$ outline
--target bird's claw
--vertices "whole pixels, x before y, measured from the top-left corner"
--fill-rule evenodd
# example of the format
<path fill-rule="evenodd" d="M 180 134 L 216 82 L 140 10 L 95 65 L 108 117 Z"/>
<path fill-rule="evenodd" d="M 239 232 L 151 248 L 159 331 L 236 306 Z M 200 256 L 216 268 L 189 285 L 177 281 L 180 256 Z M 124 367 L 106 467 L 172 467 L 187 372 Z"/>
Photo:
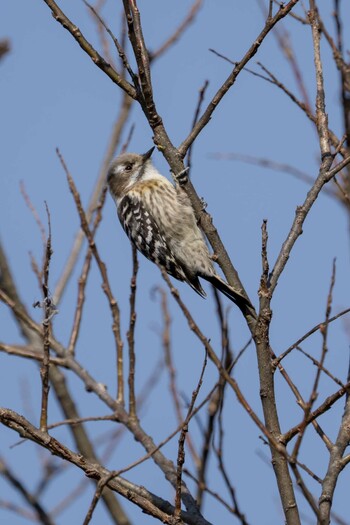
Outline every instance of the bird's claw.
<path fill-rule="evenodd" d="M 190 168 L 188 167 L 187 167 L 177 174 L 174 173 L 174 176 L 176 180 L 179 184 L 181 186 L 187 184 L 188 180 L 188 173 Z"/>
<path fill-rule="evenodd" d="M 205 201 L 203 197 L 201 197 L 200 200 L 203 212 L 204 211 L 205 211 L 208 205 L 206 201 Z"/>

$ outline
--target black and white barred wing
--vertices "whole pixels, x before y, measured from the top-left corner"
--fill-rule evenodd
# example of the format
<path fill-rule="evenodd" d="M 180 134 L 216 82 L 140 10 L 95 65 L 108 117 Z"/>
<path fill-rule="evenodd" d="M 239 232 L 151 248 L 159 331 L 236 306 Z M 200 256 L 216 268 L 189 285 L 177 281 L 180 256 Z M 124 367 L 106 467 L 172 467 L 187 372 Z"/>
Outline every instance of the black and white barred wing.
<path fill-rule="evenodd" d="M 124 196 L 119 204 L 118 209 L 118 216 L 122 226 L 129 238 L 140 252 L 151 261 L 164 267 L 169 274 L 182 281 L 187 280 L 182 268 L 178 264 L 150 211 L 145 204 L 134 194 Z"/>

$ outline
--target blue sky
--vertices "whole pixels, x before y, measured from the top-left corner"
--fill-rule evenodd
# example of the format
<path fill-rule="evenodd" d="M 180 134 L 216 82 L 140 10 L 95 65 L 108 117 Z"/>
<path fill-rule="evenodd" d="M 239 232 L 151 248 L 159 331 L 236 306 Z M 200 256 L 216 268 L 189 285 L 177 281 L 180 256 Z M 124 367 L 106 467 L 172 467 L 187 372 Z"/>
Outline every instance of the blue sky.
<path fill-rule="evenodd" d="M 19 190 L 21 180 L 44 222 L 44 201 L 48 202 L 52 224 L 53 255 L 51 271 L 51 288 L 56 287 L 80 222 L 54 149 L 59 147 L 86 205 L 96 180 L 121 99 L 120 91 L 84 54 L 69 34 L 53 19 L 45 3 L 14 0 L 2 7 L 0 36 L 10 38 L 11 52 L 1 63 L 1 121 L 2 137 L 0 211 L 0 236 L 11 263 L 20 294 L 35 319 L 40 320 L 41 312 L 30 307 L 40 294 L 27 252 L 42 260 L 41 236 Z M 260 250 L 262 220 L 268 219 L 270 264 L 274 263 L 294 217 L 295 207 L 304 201 L 309 186 L 284 173 L 225 159 L 218 160 L 213 154 L 237 153 L 267 158 L 293 166 L 316 178 L 319 160 L 318 140 L 314 128 L 280 90 L 244 71 L 194 145 L 192 178 L 199 195 L 203 197 L 252 301 L 256 304 L 261 269 Z M 156 104 L 174 144 L 178 144 L 188 135 L 201 86 L 208 79 L 207 102 L 230 73 L 230 65 L 208 51 L 210 47 L 234 60 L 239 60 L 262 28 L 263 18 L 255 0 L 221 2 L 206 2 L 180 41 L 154 65 L 152 74 Z M 274 296 L 271 341 L 277 355 L 324 318 L 333 258 L 337 258 L 337 277 L 334 293 L 334 313 L 349 306 L 349 247 L 347 215 L 336 200 L 324 194 L 320 196 L 308 217 Z M 228 394 L 225 410 L 226 458 L 239 501 L 250 523 L 270 524 L 283 522 L 272 470 L 258 455 L 269 455 L 259 438 L 259 433 L 232 394 Z M 87 302 L 78 349 L 78 359 L 113 393 L 115 389 L 114 352 L 109 311 L 100 286 L 100 278 L 94 264 L 87 290 Z M 164 286 L 157 267 L 140 257 L 137 305 L 137 385 L 139 392 L 159 361 L 162 352 L 159 331 L 162 325 L 159 302 L 150 297 L 153 286 Z M 102 259 L 107 263 L 111 285 L 122 311 L 122 330 L 127 331 L 131 256 L 128 240 L 119 226 L 113 201 L 108 198 L 97 240 Z M 40 403 L 40 380 L 37 366 L 1 354 L 0 402 L 37 421 Z M 172 319 L 173 349 L 180 391 L 189 399 L 198 379 L 204 351 L 187 328 L 186 323 L 173 300 L 168 298 Z M 183 19 L 192 2 L 139 1 L 146 41 L 151 50 L 157 48 Z M 143 424 L 159 442 L 177 426 L 168 390 L 166 374 L 156 386 L 143 413 Z M 288 30 L 312 104 L 316 95 L 310 30 L 289 19 L 282 24 Z M 218 352 L 220 338 L 210 289 L 206 302 L 181 283 L 178 290 Z M 258 72 L 257 59 L 298 95 L 298 88 L 272 33 L 248 67 Z M 345 382 L 348 358 L 348 324 L 340 319 L 330 329 L 328 367 Z M 9 449 L 18 437 L 3 428 L 0 435 L 0 451 L 18 473 L 24 461 L 29 472 L 36 473 L 39 453 L 32 443 Z M 328 47 L 322 44 L 330 126 L 340 137 L 342 133 L 338 79 Z M 253 407 L 261 415 L 255 353 L 251 347 L 238 365 L 235 376 Z M 65 344 L 69 336 L 76 298 L 76 280 L 82 264 L 81 258 L 53 323 L 56 337 Z M 152 146 L 152 136 L 142 112 L 135 105 L 124 134 L 124 141 L 132 124 L 136 125 L 130 149 L 142 153 Z M 93 43 L 99 46 L 93 21 L 82 2 L 65 0 L 59 5 Z M 163 477 L 150 462 L 130 473 L 130 480 L 147 485 L 171 501 L 174 494 L 164 483 Z M 284 365 L 307 397 L 315 369 L 301 357 L 293 354 Z M 281 378 L 276 381 L 283 430 L 300 420 L 301 414 Z M 108 412 L 70 373 L 69 381 L 83 416 Z M 327 459 L 324 447 L 309 429 L 303 458 L 322 477 Z M 142 450 L 124 436 L 107 466 L 118 470 L 143 454 Z M 56 484 L 48 488 L 44 501 L 48 510 L 58 504 L 57 487 L 75 486 L 82 476 L 69 467 Z M 232 308 L 229 315 L 233 349 L 237 352 L 248 340 L 248 331 L 238 311 Z M 64 524 L 66 519 L 81 522 L 92 494 L 91 486 L 76 504 L 56 520 Z M 21 340 L 6 308 L 0 304 L 1 340 L 17 343 Z M 349 476 L 346 471 L 341 475 L 334 507 L 342 516 L 347 516 L 346 497 Z M 110 0 L 104 14 L 109 26 L 119 35 L 121 5 Z M 208 519 L 223 524 L 229 515 L 207 496 L 205 514 Z M 343 402 L 322 418 L 327 429 L 335 438 Z M 123 500 L 128 515 L 140 525 L 151 523 L 151 519 Z M 200 399 L 210 390 L 218 375 L 209 363 Z M 304 348 L 319 358 L 322 341 L 318 333 L 306 343 Z M 212 460 L 211 487 L 228 497 Z M 21 525 L 25 520 L 0 508 L 0 521 L 11 519 L 12 525 Z M 320 401 L 337 388 L 325 379 L 321 383 Z M 154 152 L 154 163 L 165 174 L 170 173 L 160 153 Z M 17 498 L 0 478 L 1 499 Z M 50 421 L 62 418 L 52 396 Z M 164 449 L 171 459 L 176 459 L 176 441 Z M 95 437 L 108 428 L 90 424 L 88 429 Z M 105 510 L 99 505 L 93 523 L 106 519 Z M 61 429 L 55 435 L 72 445 L 67 433 Z M 200 431 L 193 421 L 193 439 L 199 444 Z M 349 20 L 350 7 L 343 5 L 343 20 Z M 329 27 L 333 29 L 328 11 L 324 10 Z M 319 488 L 309 481 L 312 491 Z"/>

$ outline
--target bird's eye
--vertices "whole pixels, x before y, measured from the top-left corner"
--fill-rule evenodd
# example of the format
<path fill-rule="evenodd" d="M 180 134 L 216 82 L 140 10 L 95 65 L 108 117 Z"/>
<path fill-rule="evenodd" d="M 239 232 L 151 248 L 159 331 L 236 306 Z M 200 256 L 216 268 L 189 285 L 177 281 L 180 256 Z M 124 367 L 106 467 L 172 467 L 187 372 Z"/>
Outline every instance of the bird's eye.
<path fill-rule="evenodd" d="M 132 164 L 127 164 L 125 167 L 125 171 L 131 171 L 132 169 Z"/>

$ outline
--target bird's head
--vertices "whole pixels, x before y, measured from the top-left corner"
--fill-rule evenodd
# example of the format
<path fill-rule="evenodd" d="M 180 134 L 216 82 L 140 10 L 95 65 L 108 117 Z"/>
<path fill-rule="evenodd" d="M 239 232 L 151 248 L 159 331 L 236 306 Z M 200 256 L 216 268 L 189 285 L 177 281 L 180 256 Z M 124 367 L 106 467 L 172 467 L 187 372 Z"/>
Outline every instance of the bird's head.
<path fill-rule="evenodd" d="M 124 153 L 117 157 L 111 164 L 108 171 L 107 178 L 108 187 L 113 198 L 117 201 L 123 196 L 126 190 L 127 190 L 137 182 L 142 179 L 143 176 L 147 167 L 151 162 L 150 158 L 155 148 L 153 147 L 144 154 L 128 153 Z"/>

